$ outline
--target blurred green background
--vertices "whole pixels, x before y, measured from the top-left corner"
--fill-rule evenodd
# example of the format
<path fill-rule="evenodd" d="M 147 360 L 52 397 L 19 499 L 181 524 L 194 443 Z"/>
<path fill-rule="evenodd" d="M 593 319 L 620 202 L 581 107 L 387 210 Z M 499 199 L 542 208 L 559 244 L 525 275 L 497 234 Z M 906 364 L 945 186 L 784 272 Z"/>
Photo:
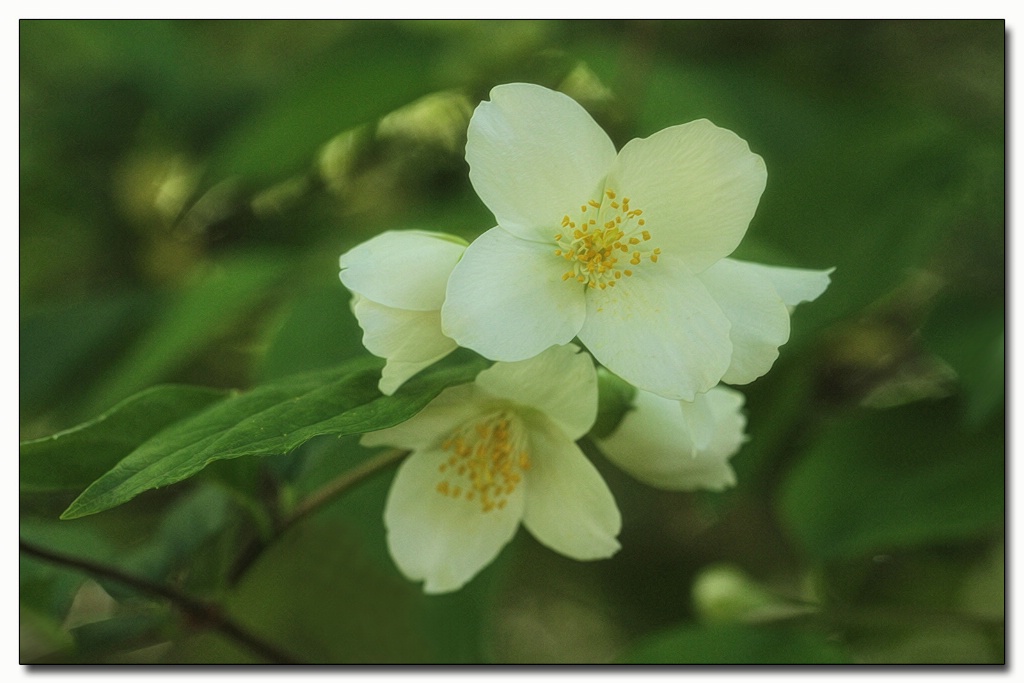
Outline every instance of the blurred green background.
<path fill-rule="evenodd" d="M 78 492 L 21 492 L 21 533 L 35 544 L 110 565 L 221 603 L 240 622 L 307 662 L 1004 662 L 1005 357 L 1005 24 L 994 21 L 22 21 L 20 27 L 20 427 L 23 440 L 45 436 L 91 418 L 140 389 L 168 381 L 237 389 L 366 353 L 336 272 L 339 253 L 385 229 L 421 228 L 474 236 L 494 224 L 469 184 L 463 149 L 468 116 L 493 85 L 522 80 L 561 89 L 585 105 L 618 144 L 700 117 L 735 131 L 766 160 L 770 180 L 738 258 L 835 271 L 829 291 L 795 313 L 792 338 L 771 373 L 744 390 L 751 438 L 733 460 L 740 484 L 723 494 L 665 494 L 632 481 L 589 450 L 615 494 L 624 518 L 621 552 L 607 562 L 579 563 L 557 556 L 521 532 L 494 564 L 458 594 L 428 598 L 395 571 L 384 545 L 381 514 L 392 471 L 384 472 L 282 537 L 242 572 L 237 558 L 285 500 L 297 500 L 366 456 L 354 439 L 317 438 L 290 455 L 219 462 L 199 476 L 92 517 L 60 523 L 56 517 Z M 23 554 L 21 566 L 21 662 L 261 662 L 228 638 L 149 595 Z"/>

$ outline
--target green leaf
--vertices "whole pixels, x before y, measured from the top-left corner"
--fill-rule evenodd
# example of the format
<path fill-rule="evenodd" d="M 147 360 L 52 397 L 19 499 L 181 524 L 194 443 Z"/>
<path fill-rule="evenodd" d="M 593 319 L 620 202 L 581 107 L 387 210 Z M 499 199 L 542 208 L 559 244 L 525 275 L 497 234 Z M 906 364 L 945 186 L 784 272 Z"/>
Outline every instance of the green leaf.
<path fill-rule="evenodd" d="M 169 425 L 196 413 L 225 397 L 228 392 L 209 388 L 172 385 L 152 387 L 123 401 L 98 417 L 68 430 L 46 437 L 21 443 L 19 458 L 20 489 L 22 493 L 59 490 L 72 490 L 79 492 L 106 472 L 141 444 Z"/>
<path fill-rule="evenodd" d="M 957 401 L 948 400 L 932 403 L 921 402 L 898 408 L 875 412 L 865 410 L 852 419 L 838 421 L 828 427 L 781 486 L 780 509 L 784 525 L 806 551 L 818 559 L 848 558 L 892 548 L 975 537 L 998 531 L 1004 517 L 1005 436 L 1001 419 L 990 423 L 984 430 L 970 435 L 959 430 Z"/>
<path fill-rule="evenodd" d="M 471 381 L 482 367 L 478 362 L 455 367 L 436 367 L 416 377 L 392 397 L 381 396 L 377 389 L 381 360 L 374 358 L 361 358 L 332 369 L 304 374 L 259 387 L 249 392 L 232 396 L 191 417 L 171 425 L 142 444 L 81 494 L 61 516 L 65 520 L 96 513 L 124 503 L 145 491 L 175 483 L 193 475 L 214 461 L 244 456 L 288 453 L 313 437 L 324 434 L 345 435 L 377 430 L 398 424 L 416 413 L 447 386 Z"/>
<path fill-rule="evenodd" d="M 226 259 L 179 294 L 158 319 L 142 336 L 121 361 L 112 374 L 96 389 L 89 402 L 93 411 L 102 410 L 149 385 L 163 380 L 218 337 L 224 334 L 265 296 L 282 275 L 285 265 L 280 255 L 270 256 L 248 254 Z"/>
<path fill-rule="evenodd" d="M 824 634 L 787 627 L 758 627 L 738 625 L 715 625 L 711 626 L 685 626 L 651 638 L 637 646 L 620 659 L 620 663 L 643 664 L 822 664 L 847 662 L 850 658 L 828 640 Z"/>
<path fill-rule="evenodd" d="M 89 381 L 98 368 L 108 364 L 114 352 L 121 350 L 147 319 L 152 305 L 151 297 L 141 292 L 129 291 L 89 297 L 64 298 L 60 301 L 44 305 L 23 305 L 20 323 L 19 384 L 20 403 L 24 411 L 53 406 L 67 407 L 70 395 L 76 399 L 82 383 Z"/>

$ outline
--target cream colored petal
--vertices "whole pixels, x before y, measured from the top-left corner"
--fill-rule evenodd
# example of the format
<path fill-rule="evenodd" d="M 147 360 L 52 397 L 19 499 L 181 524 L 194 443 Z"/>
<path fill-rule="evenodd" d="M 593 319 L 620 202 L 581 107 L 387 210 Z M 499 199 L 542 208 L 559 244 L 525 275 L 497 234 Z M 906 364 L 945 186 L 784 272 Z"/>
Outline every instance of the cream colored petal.
<path fill-rule="evenodd" d="M 385 232 L 353 248 L 340 257 L 340 279 L 349 290 L 380 304 L 396 308 L 421 311 L 439 310 L 443 302 L 448 277 L 467 245 L 457 238 L 449 235 L 416 230 Z"/>
<path fill-rule="evenodd" d="M 695 455 L 697 451 L 707 449 L 711 443 L 714 436 L 715 423 L 712 411 L 711 403 L 708 399 L 708 392 L 695 395 L 694 401 L 678 401 L 682 422 L 682 426 L 686 433 L 691 444 L 691 455 Z"/>
<path fill-rule="evenodd" d="M 493 560 L 514 535 L 523 515 L 524 498 L 521 486 L 507 497 L 507 507 L 484 512 L 478 500 L 467 500 L 464 494 L 458 498 L 440 493 L 437 488 L 446 478 L 440 469 L 449 455 L 441 450 L 416 451 L 400 465 L 385 504 L 384 519 L 387 532 L 387 544 L 394 561 L 405 576 L 414 581 L 423 581 L 425 593 L 443 593 L 458 590 Z"/>
<path fill-rule="evenodd" d="M 631 277 L 623 277 L 606 290 L 592 289 L 587 292 L 587 317 L 578 337 L 601 364 L 635 386 L 668 398 L 690 400 L 698 393 L 706 391 L 717 384 L 728 367 L 733 352 L 729 337 L 729 321 L 699 280 L 680 262 L 663 257 L 656 263 L 645 262 L 636 268 Z"/>
<path fill-rule="evenodd" d="M 388 359 L 381 373 L 381 378 L 378 383 L 378 389 L 386 396 L 391 396 L 408 380 L 423 370 L 444 358 L 450 352 L 446 352 L 435 357 L 420 361 L 405 361 L 393 359 Z M 453 345 L 452 350 L 457 347 Z"/>
<path fill-rule="evenodd" d="M 779 355 L 779 347 L 789 340 L 790 320 L 788 308 L 771 283 L 759 270 L 745 263 L 724 258 L 698 276 L 731 322 L 730 338 L 734 347 L 730 367 L 721 380 L 734 384 L 746 384 L 767 373 Z"/>
<path fill-rule="evenodd" d="M 571 439 L 554 424 L 540 416 L 530 421 L 530 450 L 532 465 L 525 482 L 526 499 L 523 523 L 536 539 L 557 552 L 577 560 L 590 560 L 610 557 L 620 548 L 617 538 L 621 528 L 621 517 L 613 496 L 599 473 Z"/>
<path fill-rule="evenodd" d="M 632 409 L 626 413 L 616 429 L 611 435 L 598 441 L 600 448 L 609 460 L 639 480 L 659 488 L 668 488 L 679 468 L 697 456 L 689 430 L 684 425 L 679 408 L 679 401 L 667 399 L 643 390 L 637 392 Z"/>
<path fill-rule="evenodd" d="M 830 276 L 836 269 L 815 270 L 779 267 L 746 262 L 736 261 L 743 264 L 748 268 L 762 275 L 770 281 L 777 292 L 787 306 L 793 307 L 801 303 L 815 300 L 826 290 L 830 282 Z"/>
<path fill-rule="evenodd" d="M 722 489 L 735 484 L 735 475 L 728 461 L 737 451 L 745 439 L 744 430 L 746 421 L 741 411 L 743 397 L 739 392 L 723 387 L 716 387 L 697 398 L 704 404 L 703 416 L 708 422 L 704 428 L 711 432 L 711 438 L 705 448 L 694 448 L 692 425 L 682 418 L 680 402 L 669 400 L 644 391 L 638 392 L 634 409 L 627 413 L 613 434 L 597 443 L 608 459 L 636 478 L 654 487 L 669 490 Z"/>
<path fill-rule="evenodd" d="M 647 138 L 631 140 L 619 153 L 614 170 L 608 178 L 607 187 L 630 199 L 630 208 L 641 211 L 651 238 L 650 244 L 681 260 L 694 272 L 699 272 L 732 252 L 741 241 L 754 214 L 766 183 L 766 169 L 763 159 L 750 151 L 748 144 L 734 133 L 704 120 L 696 121 L 667 128 Z"/>
<path fill-rule="evenodd" d="M 440 311 L 413 311 L 383 306 L 358 295 L 354 295 L 352 309 L 363 332 L 363 344 L 374 355 L 387 359 L 380 383 L 381 392 L 389 396 L 406 380 L 456 349 L 457 344 L 442 333 Z"/>
<path fill-rule="evenodd" d="M 564 94 L 534 84 L 515 83 L 495 87 L 490 94 L 491 100 L 480 103 L 469 124 L 466 155 L 470 168 L 470 179 L 479 196 L 493 213 L 500 226 L 522 238 L 547 240 L 559 231 L 562 217 L 592 199 L 597 199 L 605 176 L 616 157 L 614 145 L 583 107 Z"/>
<path fill-rule="evenodd" d="M 712 457 L 724 460 L 735 455 L 748 437 L 744 432 L 747 422 L 742 410 L 745 400 L 743 394 L 726 386 L 719 386 L 708 392 L 707 397 L 716 426 L 711 442 L 706 451 Z M 733 485 L 736 479 L 732 475 L 726 485 Z"/>
<path fill-rule="evenodd" d="M 554 255 L 555 246 L 520 240 L 499 227 L 483 234 L 471 244 L 450 277 L 442 313 L 443 332 L 460 345 L 471 349 L 492 360 L 517 361 L 532 357 L 551 346 L 568 343 L 578 332 L 585 316 L 584 289 L 577 283 L 562 281 L 562 275 L 566 269 L 564 260 Z"/>
<path fill-rule="evenodd" d="M 394 426 L 376 431 L 364 433 L 359 442 L 366 447 L 385 446 L 408 449 L 419 449 L 436 448 L 459 426 L 480 415 L 488 409 L 486 403 L 490 398 L 482 394 L 473 383 L 446 388 L 422 410 L 411 418 Z"/>
<path fill-rule="evenodd" d="M 540 411 L 556 424 L 573 441 L 588 433 L 596 418 L 598 401 L 596 370 L 588 353 L 580 353 L 579 347 L 571 345 L 550 347 L 533 358 L 511 363 L 496 363 L 476 377 L 476 385 L 488 393 Z"/>

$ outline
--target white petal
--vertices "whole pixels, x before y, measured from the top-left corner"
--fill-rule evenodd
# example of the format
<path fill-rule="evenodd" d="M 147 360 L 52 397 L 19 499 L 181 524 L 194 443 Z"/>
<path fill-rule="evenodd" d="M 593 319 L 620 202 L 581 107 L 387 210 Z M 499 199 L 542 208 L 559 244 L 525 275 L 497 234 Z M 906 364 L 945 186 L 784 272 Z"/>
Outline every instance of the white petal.
<path fill-rule="evenodd" d="M 376 303 L 359 295 L 354 295 L 352 309 L 363 332 L 363 344 L 374 355 L 387 359 L 380 383 L 380 390 L 386 395 L 390 395 L 409 378 L 445 356 L 457 348 L 457 344 L 442 333 L 440 311 L 416 311 L 393 308 Z"/>
<path fill-rule="evenodd" d="M 614 433 L 598 443 L 608 459 L 639 480 L 657 488 L 669 490 L 721 489 L 735 484 L 735 475 L 728 461 L 744 441 L 745 418 L 740 411 L 743 401 L 742 395 L 731 389 L 716 387 L 697 398 L 707 409 L 702 411 L 710 422 L 706 425 L 712 436 L 706 448 L 695 448 L 689 426 L 680 413 L 681 402 L 669 400 L 644 391 L 638 392 L 634 409 L 627 413 Z"/>
<path fill-rule="evenodd" d="M 349 290 L 373 301 L 390 307 L 422 311 L 439 310 L 443 302 L 448 276 L 467 246 L 453 236 L 416 230 L 385 232 L 355 247 L 340 257 L 340 279 Z"/>
<path fill-rule="evenodd" d="M 416 451 L 402 463 L 389 492 L 384 513 L 388 548 L 399 569 L 412 581 L 425 581 L 424 590 L 428 593 L 443 593 L 459 589 L 491 562 L 515 534 L 523 514 L 524 496 L 521 486 L 508 497 L 507 507 L 484 513 L 479 502 L 443 495 L 435 489 L 443 477 L 438 470 L 449 454 L 439 450 Z"/>
<path fill-rule="evenodd" d="M 732 362 L 721 380 L 735 384 L 748 383 L 767 373 L 779 355 L 778 348 L 789 339 L 790 329 L 789 311 L 768 278 L 749 264 L 724 258 L 698 276 L 731 322 L 730 338 L 733 345 Z"/>
<path fill-rule="evenodd" d="M 631 140 L 620 152 L 606 186 L 629 199 L 632 210 L 640 209 L 652 238 L 650 245 L 684 261 L 693 272 L 699 272 L 732 252 L 740 242 L 753 216 L 766 183 L 766 169 L 763 159 L 750 151 L 748 144 L 732 132 L 715 126 L 705 119 L 665 129 L 645 139 Z"/>
<path fill-rule="evenodd" d="M 589 355 L 580 351 L 579 347 L 570 344 L 550 348 L 533 358 L 511 363 L 497 363 L 480 373 L 476 379 L 477 386 L 489 393 L 538 410 L 558 425 L 571 440 L 576 440 L 588 432 L 596 419 L 598 400 L 596 371 Z"/>
<path fill-rule="evenodd" d="M 793 307 L 801 303 L 813 301 L 825 291 L 830 282 L 830 275 L 836 268 L 824 270 L 812 270 L 780 267 L 746 262 L 739 262 L 768 279 L 787 306 Z"/>
<path fill-rule="evenodd" d="M 570 438 L 552 423 L 540 416 L 530 421 L 531 467 L 525 482 L 526 504 L 523 524 L 538 541 L 564 555 L 579 560 L 589 560 L 609 557 L 621 547 L 616 539 L 621 527 L 621 517 L 613 497 L 599 473 Z"/>
<path fill-rule="evenodd" d="M 591 199 L 597 199 L 604 178 L 615 158 L 615 147 L 606 134 L 580 105 L 566 95 L 537 85 L 517 83 L 494 87 L 490 94 L 491 100 L 483 102 L 476 108 L 469 125 L 465 155 L 470 166 L 470 179 L 478 195 L 493 213 L 501 226 L 524 239 L 548 239 L 559 231 L 562 217 Z"/>
<path fill-rule="evenodd" d="M 604 439 L 598 440 L 599 446 L 608 459 L 639 480 L 657 487 L 667 486 L 666 482 L 671 482 L 680 465 L 697 457 L 690 433 L 681 419 L 679 401 L 667 399 L 643 390 L 637 392 L 632 409 L 627 412 L 614 432 Z"/>
<path fill-rule="evenodd" d="M 706 392 L 695 396 L 693 401 L 678 401 L 682 421 L 682 425 L 688 436 L 691 446 L 691 455 L 695 455 L 697 451 L 707 449 L 710 445 L 714 436 L 715 425 L 711 403 L 707 398 L 708 393 Z"/>
<path fill-rule="evenodd" d="M 366 447 L 387 446 L 409 449 L 435 448 L 448 437 L 453 430 L 489 408 L 482 402 L 487 400 L 473 383 L 446 388 L 422 410 L 411 418 L 395 426 L 363 434 L 359 442 Z"/>
<path fill-rule="evenodd" d="M 713 433 L 713 438 L 705 452 L 710 456 L 724 461 L 736 453 L 747 438 L 744 432 L 746 425 L 746 418 L 741 411 L 745 400 L 742 393 L 724 386 L 720 386 L 709 391 L 706 395 L 716 427 Z M 730 469 L 730 475 L 724 485 L 733 485 L 736 480 Z"/>
<path fill-rule="evenodd" d="M 632 277 L 623 277 L 606 290 L 593 289 L 587 291 L 587 318 L 578 336 L 597 359 L 610 370 L 635 386 L 668 398 L 691 400 L 697 393 L 706 391 L 717 384 L 728 367 L 732 353 L 732 346 L 729 340 L 729 321 L 699 280 L 677 261 L 664 257 L 657 263 L 643 263 L 634 270 Z"/>
<path fill-rule="evenodd" d="M 435 357 L 421 361 L 403 361 L 392 359 L 388 359 L 381 373 L 381 378 L 378 383 L 378 390 L 386 396 L 391 396 L 409 379 L 441 359 L 449 352 L 446 352 Z M 453 345 L 452 350 L 457 347 Z"/>
<path fill-rule="evenodd" d="M 471 349 L 492 360 L 515 361 L 532 357 L 553 345 L 569 343 L 579 330 L 585 315 L 584 288 L 577 283 L 561 281 L 566 268 L 564 260 L 554 255 L 555 246 L 522 240 L 499 228 L 494 228 L 475 239 L 451 274 L 442 313 L 443 331 L 460 345 Z"/>

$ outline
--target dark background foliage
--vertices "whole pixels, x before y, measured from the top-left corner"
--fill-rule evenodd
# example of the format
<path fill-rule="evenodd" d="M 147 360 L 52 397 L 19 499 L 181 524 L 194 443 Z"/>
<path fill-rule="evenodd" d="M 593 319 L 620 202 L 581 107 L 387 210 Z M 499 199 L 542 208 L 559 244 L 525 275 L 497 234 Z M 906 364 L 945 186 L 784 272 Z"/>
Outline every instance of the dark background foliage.
<path fill-rule="evenodd" d="M 745 388 L 750 439 L 733 460 L 740 484 L 723 494 L 665 494 L 632 481 L 591 452 L 623 511 L 622 551 L 608 562 L 579 563 L 554 555 L 523 533 L 463 592 L 428 598 L 395 571 L 384 546 L 381 513 L 392 470 L 379 474 L 271 543 L 248 565 L 238 559 L 294 502 L 369 456 L 352 437 L 313 439 L 291 454 L 220 461 L 193 478 L 89 518 L 57 520 L 89 472 L 111 467 L 118 443 L 86 443 L 73 470 L 22 467 L 21 534 L 33 544 L 108 565 L 220 604 L 234 619 L 304 662 L 1003 662 L 1005 462 L 1005 25 L 999 21 L 21 21 L 20 34 L 20 429 L 26 441 L 70 427 L 157 383 L 193 384 L 188 401 L 217 389 L 245 389 L 301 371 L 324 369 L 365 353 L 336 271 L 338 254 L 384 229 L 424 228 L 473 237 L 493 224 L 469 185 L 462 147 L 471 110 L 498 82 L 529 81 L 563 90 L 585 105 L 618 143 L 701 117 L 738 132 L 768 163 L 768 187 L 738 257 L 780 265 L 836 269 L 828 292 L 795 313 L 792 338 L 770 375 Z M 20 570 L 22 662 L 261 662 L 253 652 L 172 603 L 102 577 L 24 554 Z"/>

